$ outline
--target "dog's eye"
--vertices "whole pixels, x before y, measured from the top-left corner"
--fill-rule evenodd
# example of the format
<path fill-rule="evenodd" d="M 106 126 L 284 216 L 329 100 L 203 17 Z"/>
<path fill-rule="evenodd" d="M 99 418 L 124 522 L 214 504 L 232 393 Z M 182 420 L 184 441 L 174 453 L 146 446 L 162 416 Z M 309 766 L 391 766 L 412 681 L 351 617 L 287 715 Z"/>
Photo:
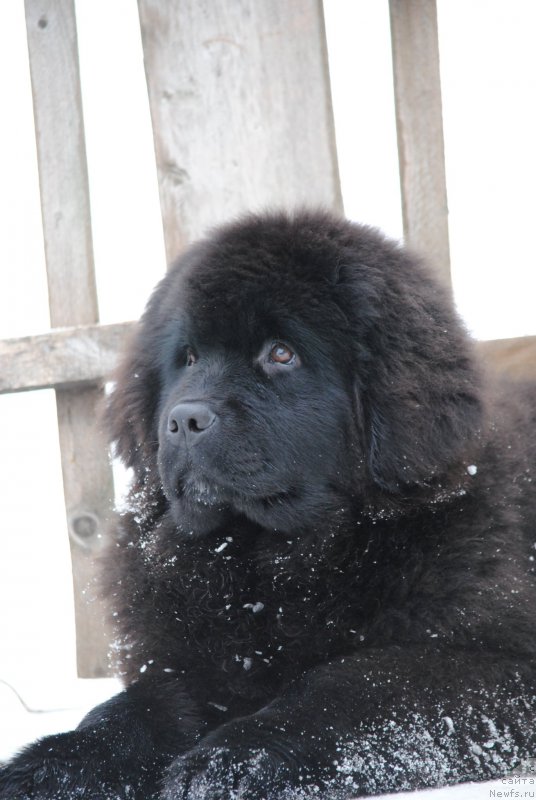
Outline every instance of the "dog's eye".
<path fill-rule="evenodd" d="M 290 365 L 295 363 L 297 358 L 295 353 L 286 345 L 280 342 L 275 342 L 270 349 L 269 358 L 270 362 L 286 365 Z"/>
<path fill-rule="evenodd" d="M 186 358 L 185 360 L 186 366 L 191 366 L 197 362 L 197 357 L 193 350 L 189 347 L 188 347 L 186 351 Z"/>

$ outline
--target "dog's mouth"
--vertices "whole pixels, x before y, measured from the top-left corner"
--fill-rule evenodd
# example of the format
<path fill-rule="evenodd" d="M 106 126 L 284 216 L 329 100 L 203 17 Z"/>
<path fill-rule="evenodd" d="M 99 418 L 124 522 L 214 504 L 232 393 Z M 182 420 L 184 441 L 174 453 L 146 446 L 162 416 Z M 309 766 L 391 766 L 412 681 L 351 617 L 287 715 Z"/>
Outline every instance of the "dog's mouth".
<path fill-rule="evenodd" d="M 297 487 L 263 493 L 260 487 L 249 485 L 243 488 L 230 483 L 219 483 L 203 478 L 188 477 L 179 482 L 176 493 L 176 497 L 188 502 L 206 506 L 234 506 L 241 510 L 249 505 L 256 504 L 261 506 L 267 511 L 271 508 L 277 507 L 287 502 L 291 502 L 299 497 L 299 491 Z"/>
<path fill-rule="evenodd" d="M 189 477 L 168 497 L 171 511 L 176 521 L 178 529 L 195 536 L 204 536 L 228 523 L 230 519 L 242 517 L 270 530 L 288 533 L 295 531 L 298 527 L 317 522 L 322 517 L 325 503 L 321 492 L 314 495 L 315 503 L 311 512 L 311 495 L 298 485 L 290 485 L 288 489 L 273 489 L 262 492 L 260 486 L 240 488 L 198 478 Z"/>
<path fill-rule="evenodd" d="M 258 480 L 246 483 L 198 475 L 190 471 L 176 482 L 174 489 L 168 496 L 172 506 L 176 509 L 177 521 L 181 523 L 181 515 L 188 519 L 192 515 L 197 519 L 207 515 L 213 518 L 217 515 L 233 512 L 257 521 L 261 518 L 267 522 L 272 518 L 278 518 L 284 510 L 299 502 L 301 494 L 297 486 L 292 485 L 286 488 L 263 487 Z"/>
<path fill-rule="evenodd" d="M 213 469 L 207 463 L 197 464 L 190 461 L 180 467 L 176 463 L 170 468 L 160 464 L 163 488 L 169 502 L 171 511 L 180 529 L 202 536 L 220 526 L 229 515 L 238 515 L 270 528 L 285 530 L 291 528 L 291 522 L 298 518 L 303 505 L 304 491 L 297 482 L 284 480 L 284 476 L 274 474 L 266 475 L 260 470 L 245 474 L 231 472 L 223 474 Z"/>
<path fill-rule="evenodd" d="M 203 479 L 188 479 L 181 481 L 177 488 L 176 497 L 192 503 L 207 506 L 216 506 L 228 503 L 228 499 L 224 494 L 218 485 Z"/>

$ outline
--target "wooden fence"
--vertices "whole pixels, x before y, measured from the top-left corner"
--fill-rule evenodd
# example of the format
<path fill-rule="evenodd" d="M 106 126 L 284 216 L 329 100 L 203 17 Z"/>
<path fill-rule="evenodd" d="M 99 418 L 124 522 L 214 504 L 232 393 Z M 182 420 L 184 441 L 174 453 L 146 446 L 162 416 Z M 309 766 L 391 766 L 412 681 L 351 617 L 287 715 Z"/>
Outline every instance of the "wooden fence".
<path fill-rule="evenodd" d="M 198 0 L 138 0 L 167 257 L 170 261 L 189 242 L 217 220 L 252 207 L 314 203 L 342 211 L 321 0 L 212 0 L 207 8 Z M 99 325 L 94 268 L 74 0 L 25 0 L 52 331 L 43 335 L 0 341 L 0 393 L 52 388 L 56 393 L 65 500 L 73 567 L 78 673 L 83 677 L 106 675 L 108 642 L 103 623 L 104 609 L 95 601 L 86 601 L 86 589 L 94 581 L 94 560 L 105 539 L 105 528 L 112 509 L 113 483 L 108 452 L 95 427 L 95 408 L 101 397 L 103 383 L 132 324 Z M 405 238 L 448 278 L 450 270 L 436 11 L 435 0 L 390 0 L 396 109 Z M 482 343 L 482 351 L 496 367 L 519 375 L 536 374 L 536 337 Z M 277 37 L 264 34 L 277 29 Z"/>

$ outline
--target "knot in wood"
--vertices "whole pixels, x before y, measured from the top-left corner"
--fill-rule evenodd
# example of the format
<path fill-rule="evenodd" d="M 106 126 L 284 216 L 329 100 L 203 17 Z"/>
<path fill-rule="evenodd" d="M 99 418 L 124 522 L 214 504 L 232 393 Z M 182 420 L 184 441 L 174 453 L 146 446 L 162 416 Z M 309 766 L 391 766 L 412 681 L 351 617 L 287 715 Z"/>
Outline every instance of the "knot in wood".
<path fill-rule="evenodd" d="M 96 515 L 91 512 L 86 511 L 77 513 L 71 517 L 69 526 L 71 534 L 74 538 L 86 546 L 90 546 L 97 535 L 99 530 L 99 521 Z"/>

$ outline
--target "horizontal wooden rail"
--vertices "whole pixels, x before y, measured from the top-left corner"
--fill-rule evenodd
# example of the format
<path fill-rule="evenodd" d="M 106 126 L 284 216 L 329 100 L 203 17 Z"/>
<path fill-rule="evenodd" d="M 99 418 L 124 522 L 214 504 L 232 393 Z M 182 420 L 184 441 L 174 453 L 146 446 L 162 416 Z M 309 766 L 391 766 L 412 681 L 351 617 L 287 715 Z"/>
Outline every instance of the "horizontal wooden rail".
<path fill-rule="evenodd" d="M 111 325 L 93 325 L 56 329 L 42 335 L 0 340 L 0 394 L 46 388 L 70 388 L 81 385 L 101 384 L 112 372 L 116 364 L 118 354 L 135 328 L 135 322 L 125 322 Z M 536 336 L 477 342 L 477 350 L 494 369 L 519 377 L 536 378 Z"/>
<path fill-rule="evenodd" d="M 103 325 L 96 324 L 54 329 L 44 334 L 19 338 L 0 340 L 0 394 L 46 388 L 70 388 L 74 386 L 100 384 L 112 372 L 117 360 L 117 356 L 136 324 L 131 322 Z"/>
<path fill-rule="evenodd" d="M 536 336 L 523 337 L 483 341 L 478 342 L 478 351 L 488 365 L 497 372 L 505 373 L 514 378 L 536 379 Z"/>

